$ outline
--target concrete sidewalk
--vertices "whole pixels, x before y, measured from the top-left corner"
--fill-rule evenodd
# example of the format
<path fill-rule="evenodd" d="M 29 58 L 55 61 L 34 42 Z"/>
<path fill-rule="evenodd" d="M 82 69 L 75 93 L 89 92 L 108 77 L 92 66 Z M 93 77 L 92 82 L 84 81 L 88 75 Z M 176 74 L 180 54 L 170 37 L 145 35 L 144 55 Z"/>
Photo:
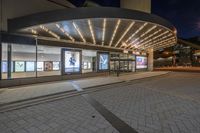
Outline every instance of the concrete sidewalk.
<path fill-rule="evenodd" d="M 56 82 L 37 84 L 25 86 L 8 88 L 4 88 L 0 89 L 0 104 L 8 103 L 18 101 L 27 99 L 34 98 L 47 95 L 59 93 L 70 91 L 76 91 L 76 90 L 72 84 L 72 81 L 59 81 L 61 82 Z M 169 72 L 162 72 L 159 71 L 155 72 L 145 72 L 126 74 L 122 75 L 118 77 L 113 76 L 97 77 L 82 79 L 77 80 L 73 80 L 73 84 L 74 83 L 79 86 L 83 89 L 87 88 L 92 87 L 109 84 L 123 82 L 123 81 L 127 81 L 139 79 L 167 74 Z"/>

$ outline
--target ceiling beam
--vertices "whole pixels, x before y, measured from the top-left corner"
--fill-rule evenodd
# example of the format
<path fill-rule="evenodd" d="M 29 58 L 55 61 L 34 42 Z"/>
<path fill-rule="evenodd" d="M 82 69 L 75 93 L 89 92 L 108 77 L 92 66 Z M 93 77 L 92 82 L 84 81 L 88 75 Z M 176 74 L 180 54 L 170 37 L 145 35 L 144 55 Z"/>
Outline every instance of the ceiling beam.
<path fill-rule="evenodd" d="M 121 20 L 119 18 L 115 26 L 115 28 L 112 35 L 109 45 L 111 48 L 112 44 L 112 43 L 116 34 L 117 31 L 121 22 Z"/>
<path fill-rule="evenodd" d="M 75 22 L 72 22 L 73 25 L 75 29 L 78 33 L 84 43 L 86 43 L 86 41 L 83 35 L 78 26 Z"/>
<path fill-rule="evenodd" d="M 41 28 L 39 29 L 41 29 L 49 34 L 59 40 L 60 38 L 60 36 L 55 33 L 54 32 L 50 30 L 46 27 L 43 25 L 38 26 Z"/>
<path fill-rule="evenodd" d="M 82 49 L 95 50 L 105 51 L 114 52 L 123 52 L 123 50 L 117 48 L 113 48 L 99 45 L 97 46 L 98 45 L 86 44 L 70 43 L 70 42 L 59 40 L 54 40 L 56 39 L 52 40 L 50 38 L 50 40 L 47 38 L 38 38 L 38 43 L 42 45 L 53 46 L 65 47 L 70 48 L 78 48 Z"/>
<path fill-rule="evenodd" d="M 135 30 L 137 31 L 133 33 L 125 42 L 127 43 L 138 33 L 149 23 L 145 22 L 138 30 Z M 133 44 L 132 43 L 132 42 L 128 44 L 129 45 Z"/>
<path fill-rule="evenodd" d="M 58 24 L 55 24 L 58 29 L 63 33 L 73 42 L 76 40 L 65 30 Z"/>
<path fill-rule="evenodd" d="M 132 22 L 131 22 L 127 29 L 125 31 L 117 42 L 115 46 L 116 48 L 118 46 L 121 41 L 128 32 L 132 27 L 135 23 L 134 21 Z"/>
<path fill-rule="evenodd" d="M 104 45 L 105 41 L 105 37 L 106 25 L 106 19 L 104 17 L 103 21 L 103 25 L 102 34 L 102 47 Z"/>
<path fill-rule="evenodd" d="M 90 19 L 88 19 L 88 24 L 91 35 L 93 40 L 93 44 L 96 44 L 96 41 L 93 28 L 92 23 Z"/>

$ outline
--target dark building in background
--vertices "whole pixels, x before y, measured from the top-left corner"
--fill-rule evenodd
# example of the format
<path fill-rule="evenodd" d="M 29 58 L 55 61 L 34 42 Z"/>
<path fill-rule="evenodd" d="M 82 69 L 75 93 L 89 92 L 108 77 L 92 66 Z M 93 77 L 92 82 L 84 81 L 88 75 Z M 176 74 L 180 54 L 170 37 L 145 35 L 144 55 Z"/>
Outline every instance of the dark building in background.
<path fill-rule="evenodd" d="M 175 66 L 190 66 L 199 67 L 200 65 L 200 49 L 199 51 L 200 45 L 200 37 L 196 36 L 198 37 L 195 37 L 187 39 L 182 39 L 182 41 L 178 41 L 178 42 L 175 46 L 165 49 L 161 49 L 157 51 L 154 52 L 154 66 L 157 67 Z M 194 44 L 195 46 L 195 47 L 193 46 Z"/>

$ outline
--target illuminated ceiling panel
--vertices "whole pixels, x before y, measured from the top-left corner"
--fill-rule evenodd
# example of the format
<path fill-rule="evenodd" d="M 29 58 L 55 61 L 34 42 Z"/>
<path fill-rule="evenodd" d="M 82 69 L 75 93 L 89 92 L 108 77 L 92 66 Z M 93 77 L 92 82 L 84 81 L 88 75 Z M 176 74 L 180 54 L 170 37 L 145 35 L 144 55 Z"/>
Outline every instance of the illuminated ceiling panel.
<path fill-rule="evenodd" d="M 75 43 L 81 43 L 90 44 L 98 46 L 104 46 L 106 47 L 130 50 L 145 50 L 151 48 L 156 49 L 164 47 L 169 46 L 176 43 L 176 34 L 171 30 L 159 25 L 152 23 L 145 22 L 134 20 L 123 19 L 115 18 L 117 19 L 111 18 L 97 18 L 93 19 L 85 19 L 69 21 L 63 21 L 55 23 L 52 23 L 36 26 L 29 28 L 23 29 L 22 32 L 24 32 L 40 36 L 47 37 L 52 37 L 56 39 L 72 41 L 70 42 Z M 170 40 L 172 41 L 167 41 Z"/>
<path fill-rule="evenodd" d="M 102 7 L 94 8 L 84 8 L 66 9 L 51 11 L 40 13 L 30 15 L 19 18 L 8 20 L 8 31 L 22 34 L 31 35 L 40 39 L 43 39 L 60 41 L 76 45 L 90 45 L 98 47 L 103 47 L 122 50 L 131 51 L 137 50 L 142 51 L 152 48 L 155 50 L 164 47 L 170 46 L 176 44 L 177 38 L 175 29 L 173 25 L 164 19 L 152 14 L 119 8 Z"/>

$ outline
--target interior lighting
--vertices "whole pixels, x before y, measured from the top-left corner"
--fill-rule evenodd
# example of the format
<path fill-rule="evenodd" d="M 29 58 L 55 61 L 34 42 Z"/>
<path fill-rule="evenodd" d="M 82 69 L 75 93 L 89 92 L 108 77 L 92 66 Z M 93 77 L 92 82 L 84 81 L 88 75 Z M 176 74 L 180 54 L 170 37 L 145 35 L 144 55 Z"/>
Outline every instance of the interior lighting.
<path fill-rule="evenodd" d="M 125 31 L 117 42 L 115 46 L 116 48 L 120 42 L 128 32 L 132 27 L 135 23 L 134 20 L 128 27 Z"/>
<path fill-rule="evenodd" d="M 56 24 L 56 27 L 61 31 L 73 42 L 76 40 L 71 36 L 70 36 L 68 32 L 63 29 L 59 24 Z"/>
<path fill-rule="evenodd" d="M 102 39 L 102 45 L 104 45 L 105 36 L 106 24 L 106 19 L 104 17 L 103 22 L 103 26 Z"/>
<path fill-rule="evenodd" d="M 72 23 L 74 27 L 80 36 L 83 42 L 86 43 L 86 41 L 81 32 L 79 28 L 75 22 Z"/>
<path fill-rule="evenodd" d="M 94 44 L 96 44 L 96 42 L 93 29 L 91 21 L 92 20 L 88 20 L 88 23 L 91 35 L 92 35 L 93 43 Z"/>
<path fill-rule="evenodd" d="M 120 19 L 118 20 L 113 33 L 110 41 L 109 46 L 111 46 L 115 36 L 118 28 L 120 24 L 121 20 Z"/>
<path fill-rule="evenodd" d="M 43 30 L 51 35 L 59 40 L 60 38 L 60 36 L 59 36 L 55 33 L 44 26 L 42 25 L 38 26 Z"/>

